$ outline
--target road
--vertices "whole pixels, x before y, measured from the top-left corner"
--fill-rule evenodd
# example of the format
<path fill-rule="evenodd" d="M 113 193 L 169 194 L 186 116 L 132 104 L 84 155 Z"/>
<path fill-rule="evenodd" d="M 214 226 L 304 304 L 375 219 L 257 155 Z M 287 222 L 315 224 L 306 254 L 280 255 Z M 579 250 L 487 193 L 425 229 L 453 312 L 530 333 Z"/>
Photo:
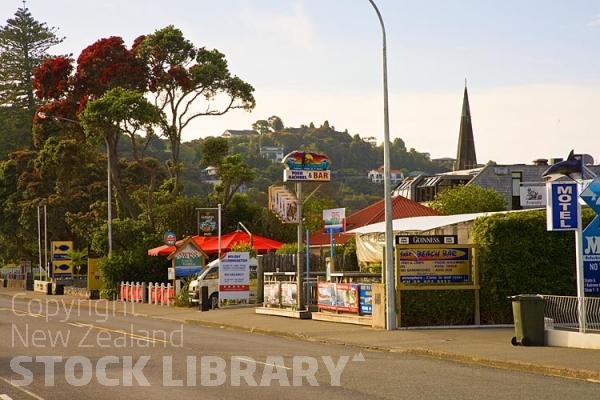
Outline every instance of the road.
<path fill-rule="evenodd" d="M 0 399 L 127 399 L 154 399 L 198 397 L 205 399 L 233 399 L 266 398 L 304 399 L 317 396 L 329 399 L 531 399 L 596 398 L 599 384 L 455 363 L 411 355 L 361 350 L 350 347 L 190 325 L 91 308 L 53 298 L 29 301 L 0 297 Z"/>

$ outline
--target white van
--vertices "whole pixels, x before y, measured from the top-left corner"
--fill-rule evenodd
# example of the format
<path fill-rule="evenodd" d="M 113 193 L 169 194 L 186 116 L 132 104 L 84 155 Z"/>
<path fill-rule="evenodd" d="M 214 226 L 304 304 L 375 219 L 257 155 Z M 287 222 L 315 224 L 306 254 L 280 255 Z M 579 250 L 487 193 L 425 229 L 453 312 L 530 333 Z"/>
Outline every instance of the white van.
<path fill-rule="evenodd" d="M 210 307 L 213 309 L 219 306 L 219 272 L 220 260 L 217 259 L 210 262 L 198 276 L 189 283 L 188 290 L 191 302 L 195 304 L 201 303 L 200 289 L 203 285 L 208 287 L 208 295 Z M 250 270 L 250 302 L 252 303 L 256 298 L 256 286 L 257 278 L 256 274 L 258 262 L 256 258 L 250 258 L 249 262 Z"/>

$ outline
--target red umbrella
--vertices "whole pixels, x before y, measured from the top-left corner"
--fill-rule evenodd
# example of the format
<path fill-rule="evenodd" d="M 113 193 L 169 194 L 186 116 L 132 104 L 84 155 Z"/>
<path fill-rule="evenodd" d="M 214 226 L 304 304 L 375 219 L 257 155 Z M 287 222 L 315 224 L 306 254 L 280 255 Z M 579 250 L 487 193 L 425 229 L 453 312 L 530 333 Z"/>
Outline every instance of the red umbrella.
<path fill-rule="evenodd" d="M 282 247 L 284 243 L 258 235 L 252 235 L 240 230 L 235 231 L 221 236 L 221 251 L 224 252 L 230 251 L 236 244 L 247 243 L 251 243 L 253 248 L 259 253 L 265 253 L 270 251 L 274 251 Z M 218 236 L 212 236 L 210 237 L 206 237 L 203 243 L 199 245 L 205 253 L 209 254 L 218 252 Z"/>
<path fill-rule="evenodd" d="M 252 247 L 259 253 L 264 253 L 276 250 L 283 246 L 284 243 L 258 235 L 250 235 L 243 231 L 238 230 L 221 236 L 221 252 L 231 251 L 232 247 L 237 244 L 246 243 L 252 243 Z M 218 253 L 218 236 L 194 236 L 192 240 L 207 254 L 211 254 Z M 153 256 L 167 256 L 173 252 L 182 241 L 178 241 L 175 246 L 164 245 L 148 250 L 148 255 Z"/>

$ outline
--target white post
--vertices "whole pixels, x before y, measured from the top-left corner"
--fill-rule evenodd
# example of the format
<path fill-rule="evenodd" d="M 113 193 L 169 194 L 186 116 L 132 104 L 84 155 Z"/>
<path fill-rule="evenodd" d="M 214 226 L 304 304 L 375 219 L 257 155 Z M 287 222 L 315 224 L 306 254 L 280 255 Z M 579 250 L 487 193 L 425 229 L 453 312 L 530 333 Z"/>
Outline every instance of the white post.
<path fill-rule="evenodd" d="M 581 213 L 581 204 L 577 200 L 578 226 L 575 232 L 576 256 L 576 273 L 577 297 L 579 325 L 579 332 L 585 333 L 587 328 L 584 283 L 584 273 L 583 250 L 582 218 Z"/>
<path fill-rule="evenodd" d="M 395 283 L 394 274 L 393 251 L 392 210 L 390 173 L 390 149 L 389 126 L 388 97 L 387 70 L 386 38 L 385 27 L 381 14 L 373 0 L 368 0 L 375 10 L 381 26 L 382 32 L 383 74 L 384 114 L 384 197 L 385 223 L 385 244 L 386 254 L 384 266 L 385 268 L 386 318 L 386 330 L 395 330 L 397 326 L 396 322 L 395 307 Z"/>
<path fill-rule="evenodd" d="M 221 210 L 221 205 L 219 202 L 218 207 L 218 258 L 220 261 L 221 257 L 221 214 L 222 208 Z"/>
<path fill-rule="evenodd" d="M 112 195 L 111 172 L 111 162 L 109 142 L 105 136 L 105 140 L 107 149 L 107 198 L 108 205 L 107 212 L 107 220 L 108 242 L 108 256 L 110 257 L 112 254 L 112 205 L 111 207 L 112 199 Z"/>

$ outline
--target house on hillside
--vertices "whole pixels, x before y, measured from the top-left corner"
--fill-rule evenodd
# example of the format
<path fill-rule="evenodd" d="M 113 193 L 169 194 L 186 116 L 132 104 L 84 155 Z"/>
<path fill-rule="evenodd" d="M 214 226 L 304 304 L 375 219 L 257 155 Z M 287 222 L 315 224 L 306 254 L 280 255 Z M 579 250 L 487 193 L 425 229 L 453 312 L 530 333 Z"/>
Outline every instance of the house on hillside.
<path fill-rule="evenodd" d="M 384 167 L 380 166 L 379 168 L 372 170 L 368 172 L 368 178 L 370 182 L 377 184 L 384 184 Z M 390 181 L 392 184 L 396 184 L 402 181 L 404 178 L 403 171 L 390 169 Z"/>
<path fill-rule="evenodd" d="M 220 179 L 218 175 L 218 169 L 213 166 L 209 166 L 201 170 L 201 178 L 203 182 L 212 184 L 213 186 L 219 183 L 220 183 Z"/>
<path fill-rule="evenodd" d="M 257 131 L 253 130 L 231 130 L 231 129 L 223 132 L 221 136 L 223 137 L 232 138 L 236 137 L 239 138 L 243 138 L 255 136 L 258 136 L 259 134 Z"/>
<path fill-rule="evenodd" d="M 269 160 L 273 163 L 281 163 L 285 154 L 284 155 L 284 150 L 282 147 L 268 146 L 261 146 L 259 152 L 262 157 Z"/>

